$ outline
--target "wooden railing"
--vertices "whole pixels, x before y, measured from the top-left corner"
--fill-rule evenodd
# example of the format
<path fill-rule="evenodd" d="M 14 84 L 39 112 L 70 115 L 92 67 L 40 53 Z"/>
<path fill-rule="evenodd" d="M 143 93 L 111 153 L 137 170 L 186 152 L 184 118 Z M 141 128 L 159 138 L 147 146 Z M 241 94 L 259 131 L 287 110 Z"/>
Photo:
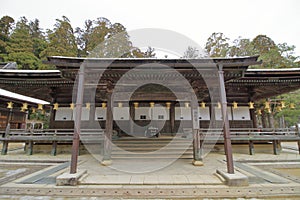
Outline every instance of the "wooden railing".
<path fill-rule="evenodd" d="M 10 130 L 8 126 L 0 140 L 3 144 L 1 155 L 6 155 L 8 150 L 8 144 L 11 142 L 26 143 L 27 147 L 27 154 L 31 155 L 33 152 L 33 148 L 34 144 L 42 144 L 40 143 L 48 144 L 52 144 L 51 155 L 56 155 L 57 149 L 57 144 L 71 144 L 73 140 L 73 129 L 40 129 L 42 130 L 34 129 L 11 129 Z M 298 129 L 293 131 L 286 128 L 282 129 L 256 128 L 231 128 L 230 131 L 230 135 L 231 141 L 236 142 L 245 142 L 249 144 L 249 152 L 251 155 L 254 154 L 254 143 L 263 142 L 271 142 L 273 145 L 273 150 L 274 154 L 279 154 L 280 146 L 280 142 L 285 141 L 296 141 L 298 144 L 299 155 L 300 153 L 300 133 Z M 81 142 L 90 144 L 97 143 L 102 143 L 104 139 L 104 133 L 103 129 L 82 129 L 81 131 L 80 138 Z M 200 141 L 224 142 L 223 131 L 222 129 L 199 129 L 198 133 L 198 137 Z"/>
<path fill-rule="evenodd" d="M 249 151 L 250 155 L 254 155 L 254 143 L 263 142 L 271 142 L 273 145 L 273 151 L 275 155 L 279 154 L 280 148 L 280 142 L 289 141 L 296 141 L 298 145 L 298 150 L 300 155 L 300 130 L 291 130 L 287 128 L 240 128 L 242 129 L 235 128 L 231 128 L 230 131 L 230 137 L 231 141 L 236 142 L 247 142 L 249 145 Z M 200 141 L 205 141 L 224 142 L 223 129 L 199 129 L 198 133 L 199 135 Z"/>
<path fill-rule="evenodd" d="M 33 151 L 33 147 L 35 143 L 42 144 L 40 143 L 48 144 L 52 144 L 51 155 L 56 155 L 57 149 L 57 144 L 71 144 L 73 140 L 73 136 L 74 130 L 72 129 L 40 129 L 42 130 L 34 129 L 11 129 L 7 128 L 4 135 L 0 139 L 0 141 L 3 141 L 3 145 L 1 153 L 2 155 L 6 155 L 8 150 L 8 146 L 9 142 L 20 143 L 26 143 L 27 147 L 27 154 L 32 156 Z M 85 144 L 95 143 L 99 143 L 103 142 L 104 135 L 104 131 L 101 129 L 82 129 L 80 137 L 81 142 Z"/>

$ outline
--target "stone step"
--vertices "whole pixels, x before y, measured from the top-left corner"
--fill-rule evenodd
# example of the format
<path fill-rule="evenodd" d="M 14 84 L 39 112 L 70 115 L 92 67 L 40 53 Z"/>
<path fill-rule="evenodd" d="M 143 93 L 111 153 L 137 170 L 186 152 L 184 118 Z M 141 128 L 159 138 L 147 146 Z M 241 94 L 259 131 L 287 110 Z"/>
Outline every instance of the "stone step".
<path fill-rule="evenodd" d="M 174 151 L 184 149 L 188 150 L 186 151 L 192 150 L 192 147 L 191 146 L 187 148 L 170 147 L 152 147 L 150 146 L 146 147 L 134 146 L 136 147 L 129 146 L 123 147 L 117 146 L 119 147 L 113 147 L 112 151 L 125 151 L 123 150 L 128 151 L 158 151 L 156 150 L 165 151 Z"/>
<path fill-rule="evenodd" d="M 193 155 L 171 155 L 164 155 L 166 154 L 158 155 L 153 155 L 151 154 L 147 155 L 143 154 L 141 155 L 135 154 L 125 155 L 127 156 L 121 155 L 116 155 L 112 154 L 112 159 L 174 159 L 178 158 L 183 159 L 192 159 L 193 157 Z"/>
<path fill-rule="evenodd" d="M 112 152 L 112 158 L 115 159 L 166 159 L 179 158 L 177 157 L 184 158 L 189 158 L 189 159 L 193 157 L 193 152 L 191 140 L 188 140 L 184 138 L 158 137 L 160 138 L 143 138 L 127 137 L 123 137 L 125 138 L 120 138 L 113 141 L 114 144 Z M 171 141 L 173 145 L 169 145 Z M 187 145 L 188 142 L 188 147 Z"/>

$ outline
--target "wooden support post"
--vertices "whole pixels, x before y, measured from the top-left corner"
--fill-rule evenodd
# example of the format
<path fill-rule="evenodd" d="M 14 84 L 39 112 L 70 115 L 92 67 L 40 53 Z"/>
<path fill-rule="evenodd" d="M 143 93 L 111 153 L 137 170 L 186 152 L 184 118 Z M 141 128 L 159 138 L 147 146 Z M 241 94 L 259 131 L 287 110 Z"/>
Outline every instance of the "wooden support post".
<path fill-rule="evenodd" d="M 27 151 L 27 155 L 32 155 L 33 153 L 33 146 L 34 144 L 32 140 L 29 140 L 28 142 Z M 31 129 L 30 134 L 31 138 L 33 138 L 33 132 Z"/>
<path fill-rule="evenodd" d="M 51 154 L 52 156 L 56 156 L 57 154 L 57 141 L 53 141 L 52 145 Z"/>
<path fill-rule="evenodd" d="M 171 135 L 174 136 L 175 132 L 175 103 L 171 103 L 170 108 L 170 123 Z"/>
<path fill-rule="evenodd" d="M 298 124 L 296 124 L 296 128 L 295 132 L 296 130 L 296 134 L 299 138 L 300 136 L 300 128 Z M 297 141 L 298 147 L 298 151 L 300 155 L 300 140 Z"/>
<path fill-rule="evenodd" d="M 104 155 L 101 164 L 105 165 L 109 165 L 111 164 L 111 160 L 112 142 L 113 123 L 112 107 L 114 105 L 112 104 L 111 99 L 112 91 L 110 90 L 108 90 L 107 95 L 107 102 L 106 121 L 105 131 L 104 142 Z"/>
<path fill-rule="evenodd" d="M 254 150 L 254 144 L 252 140 L 250 140 L 249 143 L 249 153 L 250 155 L 254 155 L 255 151 Z"/>
<path fill-rule="evenodd" d="M 201 166 L 203 165 L 201 151 L 200 147 L 199 132 L 199 120 L 198 115 L 199 117 L 198 106 L 198 102 L 191 102 L 191 110 L 193 131 L 192 130 L 193 138 L 193 159 L 194 157 L 193 164 L 196 166 Z"/>
<path fill-rule="evenodd" d="M 272 145 L 273 143 L 273 151 L 274 155 L 279 155 L 279 141 L 277 140 L 273 140 Z"/>
<path fill-rule="evenodd" d="M 1 155 L 7 155 L 8 149 L 8 141 L 7 140 L 2 142 L 4 143 L 1 145 L 3 145 L 1 153 Z M 5 133 L 4 137 L 7 138 L 9 137 L 10 127 L 10 123 L 8 123 L 6 127 Z"/>
<path fill-rule="evenodd" d="M 234 168 L 232 152 L 232 148 L 230 134 L 230 129 L 229 122 L 227 114 L 227 105 L 226 94 L 224 78 L 223 66 L 221 65 L 219 65 L 219 72 L 218 70 L 220 89 L 220 97 L 221 105 L 222 115 L 224 122 L 223 130 L 224 134 L 224 147 L 226 155 L 227 171 L 230 174 L 234 174 Z"/>
<path fill-rule="evenodd" d="M 194 130 L 193 147 L 193 159 L 194 157 L 193 164 L 196 166 L 201 166 L 203 165 L 202 156 L 202 145 L 203 141 L 201 140 L 200 139 L 199 130 Z"/>
<path fill-rule="evenodd" d="M 3 142 L 2 146 L 3 144 L 2 148 L 1 155 L 7 155 L 8 147 L 8 141 L 3 141 Z"/>
<path fill-rule="evenodd" d="M 257 128 L 258 126 L 257 118 L 255 112 L 255 110 L 254 109 L 250 109 L 250 115 L 252 120 L 252 124 L 253 128 Z"/>
<path fill-rule="evenodd" d="M 27 150 L 27 155 L 32 155 L 33 153 L 33 141 L 29 141 L 28 143 Z"/>
<path fill-rule="evenodd" d="M 54 139 L 52 145 L 51 154 L 52 156 L 56 156 L 57 152 L 57 137 L 56 139 L 57 135 L 57 130 L 55 130 L 54 135 Z"/>
<path fill-rule="evenodd" d="M 134 130 L 135 132 L 134 127 L 135 113 L 135 109 L 132 103 L 131 105 L 129 102 L 129 107 L 130 117 L 131 121 L 130 119 L 130 125 L 129 123 L 130 129 L 129 128 L 130 132 L 129 134 L 131 135 L 134 135 Z"/>
<path fill-rule="evenodd" d="M 50 110 L 50 128 L 54 128 L 55 121 L 56 109 L 55 111 L 51 105 Z M 56 88 L 51 88 L 52 92 L 50 94 L 52 98 L 51 104 L 53 105 L 54 103 L 58 103 L 56 102 L 57 100 L 57 93 Z"/>
<path fill-rule="evenodd" d="M 84 80 L 85 76 L 84 71 L 84 65 L 81 65 L 79 73 L 77 89 L 76 108 L 75 107 L 76 117 L 74 123 L 74 130 L 72 148 L 71 163 L 70 170 L 70 174 L 74 174 L 77 173 L 77 167 L 79 150 L 80 140 L 80 134 L 81 128 L 80 130 L 81 120 L 81 116 L 83 99 L 84 89 Z"/>

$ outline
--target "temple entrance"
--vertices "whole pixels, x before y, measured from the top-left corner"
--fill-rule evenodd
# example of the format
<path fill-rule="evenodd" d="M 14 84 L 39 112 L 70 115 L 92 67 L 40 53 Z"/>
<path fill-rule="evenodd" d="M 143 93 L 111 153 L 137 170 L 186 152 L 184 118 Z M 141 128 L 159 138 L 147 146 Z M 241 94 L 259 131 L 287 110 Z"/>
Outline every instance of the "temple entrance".
<path fill-rule="evenodd" d="M 138 88 L 133 92 L 127 87 L 122 88 L 122 91 L 116 91 L 117 95 L 113 96 L 112 98 L 117 106 L 116 105 L 113 109 L 114 126 L 120 133 L 120 135 L 124 135 L 149 138 L 153 137 L 166 136 L 172 136 L 175 128 L 174 126 L 175 116 L 174 107 L 176 103 L 176 97 L 171 90 L 164 86 L 159 84 L 146 84 Z M 129 101 L 124 101 L 124 96 L 127 96 Z M 121 96 L 119 94 L 123 92 L 127 94 Z"/>

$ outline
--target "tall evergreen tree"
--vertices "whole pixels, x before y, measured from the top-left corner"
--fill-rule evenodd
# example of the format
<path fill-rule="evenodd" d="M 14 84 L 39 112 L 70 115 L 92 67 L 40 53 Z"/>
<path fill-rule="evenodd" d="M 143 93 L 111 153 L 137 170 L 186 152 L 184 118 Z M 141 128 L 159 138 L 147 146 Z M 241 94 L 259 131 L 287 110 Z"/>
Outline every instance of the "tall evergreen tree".
<path fill-rule="evenodd" d="M 285 59 L 282 56 L 278 47 L 274 41 L 269 37 L 265 35 L 258 35 L 252 40 L 251 44 L 253 47 L 254 52 L 259 55 L 260 55 L 259 59 L 262 60 L 262 67 L 265 68 L 284 68 L 289 67 L 283 64 Z"/>
<path fill-rule="evenodd" d="M 47 32 L 48 42 L 49 42 L 46 48 L 46 49 L 41 52 L 40 57 L 45 60 L 47 56 L 70 56 L 74 57 L 77 56 L 78 51 L 73 29 L 70 23 L 70 21 L 67 17 L 63 16 L 62 19 L 56 19 L 56 23 L 53 30 L 48 30 Z"/>
<path fill-rule="evenodd" d="M 96 20 L 86 20 L 84 29 L 79 28 L 76 28 L 76 33 L 78 45 L 80 49 L 79 50 L 79 55 L 82 56 L 87 56 L 93 51 L 95 47 L 103 42 L 107 38 L 108 38 L 110 27 L 111 29 L 111 23 L 108 19 L 104 18 L 99 18 Z"/>
<path fill-rule="evenodd" d="M 34 50 L 33 41 L 32 37 L 30 33 L 30 29 L 26 17 L 23 17 L 17 22 L 16 27 L 12 33 L 10 39 L 8 43 L 7 50 L 8 54 L 7 61 L 13 61 L 17 62 L 18 66 L 18 68 L 25 69 L 37 69 L 41 63 L 39 59 L 33 54 Z"/>
<path fill-rule="evenodd" d="M 7 58 L 8 51 L 7 53 L 7 44 L 9 41 L 11 33 L 13 29 L 14 24 L 14 20 L 12 17 L 8 16 L 3 16 L 0 20 L 0 61 L 4 62 L 3 61 Z"/>
<path fill-rule="evenodd" d="M 116 23 L 112 24 L 108 19 L 104 18 L 98 18 L 95 20 L 89 20 L 85 21 L 84 30 L 78 27 L 75 32 L 79 49 L 79 56 L 107 57 L 111 58 L 120 57 L 129 57 L 133 58 L 135 57 L 139 58 L 146 57 L 155 57 L 154 49 L 148 48 L 146 52 L 142 52 L 139 48 L 133 47 L 128 34 L 125 27 L 121 23 Z"/>
<path fill-rule="evenodd" d="M 35 20 L 30 22 L 29 25 L 30 34 L 32 38 L 33 42 L 33 51 L 34 55 L 40 59 L 40 53 L 47 47 L 47 43 L 46 39 L 44 35 L 44 33 L 40 27 L 38 18 L 37 20 L 36 18 Z"/>

